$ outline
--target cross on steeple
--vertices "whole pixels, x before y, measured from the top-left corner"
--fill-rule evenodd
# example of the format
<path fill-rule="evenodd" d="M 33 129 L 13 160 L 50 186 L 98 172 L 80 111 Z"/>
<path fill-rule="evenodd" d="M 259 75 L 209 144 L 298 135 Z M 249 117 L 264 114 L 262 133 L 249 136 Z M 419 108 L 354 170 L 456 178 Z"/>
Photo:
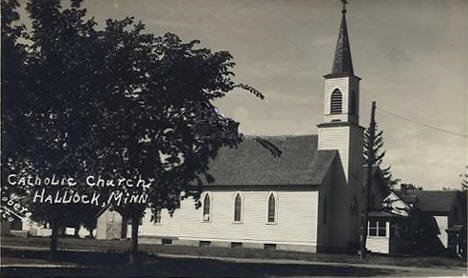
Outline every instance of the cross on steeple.
<path fill-rule="evenodd" d="M 343 4 L 342 11 L 341 11 L 344 15 L 346 12 L 346 4 L 348 4 L 348 1 L 346 0 L 341 0 L 341 1 Z"/>

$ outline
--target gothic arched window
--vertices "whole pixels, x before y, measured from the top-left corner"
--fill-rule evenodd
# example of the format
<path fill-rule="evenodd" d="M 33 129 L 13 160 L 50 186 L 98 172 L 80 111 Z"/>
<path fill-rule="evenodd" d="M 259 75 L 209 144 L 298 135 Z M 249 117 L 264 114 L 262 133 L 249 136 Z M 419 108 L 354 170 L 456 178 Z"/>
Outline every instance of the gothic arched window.
<path fill-rule="evenodd" d="M 333 114 L 337 114 L 342 113 L 342 93 L 337 89 L 335 89 L 331 95 L 331 100 L 330 113 Z"/>
<path fill-rule="evenodd" d="M 234 222 L 240 222 L 241 220 L 241 216 L 242 202 L 240 193 L 237 193 L 234 202 Z"/>
<path fill-rule="evenodd" d="M 270 195 L 268 199 L 268 219 L 267 218 L 268 223 L 275 223 L 276 221 L 276 201 L 275 197 L 273 193 L 270 193 Z"/>
<path fill-rule="evenodd" d="M 211 213 L 211 202 L 209 193 L 206 193 L 203 200 L 203 221 L 210 221 L 211 219 L 210 215 Z"/>

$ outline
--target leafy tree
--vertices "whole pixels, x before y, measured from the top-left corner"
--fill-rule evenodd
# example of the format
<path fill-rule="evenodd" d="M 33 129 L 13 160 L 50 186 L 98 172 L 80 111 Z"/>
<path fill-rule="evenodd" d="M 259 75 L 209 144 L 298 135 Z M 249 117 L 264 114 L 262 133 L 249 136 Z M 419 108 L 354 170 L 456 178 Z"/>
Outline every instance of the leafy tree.
<path fill-rule="evenodd" d="M 403 183 L 400 185 L 402 189 L 414 191 L 419 191 L 423 190 L 423 187 L 421 186 L 417 186 L 411 183 Z"/>
<path fill-rule="evenodd" d="M 461 190 L 463 191 L 467 191 L 468 189 L 468 166 L 465 166 L 466 172 L 464 174 L 460 174 L 461 179 L 462 177 L 461 186 Z"/>
<path fill-rule="evenodd" d="M 59 0 L 30 0 L 26 7 L 32 23 L 27 51 L 18 51 L 16 44 L 4 51 L 17 51 L 27 56 L 17 63 L 26 69 L 13 77 L 2 77 L 2 87 L 6 80 L 18 88 L 7 88 L 7 94 L 14 96 L 14 102 L 23 101 L 25 108 L 9 121 L 14 125 L 24 120 L 23 126 L 27 131 L 27 137 L 14 126 L 8 130 L 8 135 L 18 133 L 22 140 L 30 140 L 18 159 L 11 153 L 5 158 L 20 163 L 22 167 L 8 169 L 5 174 L 22 168 L 24 175 L 36 174 L 43 177 L 55 175 L 78 178 L 74 191 L 81 194 L 96 190 L 108 199 L 110 204 L 125 217 L 132 220 L 132 258 L 135 259 L 138 251 L 138 223 L 148 205 L 151 209 L 167 208 L 171 213 L 179 206 L 181 199 L 191 197 L 198 201 L 203 185 L 214 180 L 209 174 L 208 162 L 215 157 L 220 147 L 236 147 L 244 139 L 238 129 L 239 123 L 221 114 L 214 105 L 213 101 L 239 89 L 249 92 L 262 99 L 263 95 L 253 87 L 233 81 L 233 57 L 226 51 L 213 52 L 206 48 L 201 48 L 198 41 L 183 42 L 174 34 L 157 35 L 144 33 L 144 25 L 129 18 L 118 20 L 107 19 L 104 29 L 98 30 L 93 19 L 87 18 L 79 0 L 71 0 L 71 7 L 63 8 Z M 83 220 L 80 205 L 44 204 L 33 202 L 34 187 L 17 187 L 33 214 L 33 219 L 52 226 L 51 255 L 56 256 L 58 229 L 70 223 L 84 222 L 91 228 L 95 223 Z M 120 185 L 113 187 L 90 188 L 79 178 L 98 173 L 105 180 L 117 180 L 123 178 L 134 181 L 144 179 L 150 187 Z M 280 156 L 280 150 L 264 139 L 256 139 L 275 156 Z M 145 201 L 131 202 L 132 196 L 144 196 Z M 60 191 L 61 187 L 49 188 L 50 195 Z M 10 110 L 4 117 L 2 110 L 2 122 L 12 115 Z M 122 194 L 120 199 L 111 194 Z M 19 37 L 13 37 L 12 41 L 17 42 Z"/>
<path fill-rule="evenodd" d="M 154 211 L 165 207 L 171 214 L 179 206 L 182 198 L 192 197 L 198 201 L 204 182 L 214 181 L 209 174 L 208 162 L 215 157 L 221 147 L 236 147 L 244 139 L 238 129 L 239 123 L 221 114 L 214 105 L 213 101 L 224 96 L 237 88 L 244 89 L 262 99 L 264 95 L 248 85 L 236 83 L 232 80 L 233 57 L 226 51 L 213 52 L 206 48 L 198 47 L 199 41 L 182 42 L 178 36 L 170 33 L 160 36 L 143 33 L 144 27 L 141 23 L 134 23 L 133 19 L 127 18 L 120 21 L 109 20 L 104 31 L 104 44 L 118 59 L 108 59 L 103 62 L 103 78 L 111 89 L 102 99 L 104 112 L 99 122 L 101 132 L 96 134 L 98 141 L 97 151 L 99 172 L 106 173 L 106 179 L 116 179 L 121 177 L 134 180 L 143 179 L 152 182 L 149 188 L 121 186 L 118 191 L 132 196 L 148 196 L 148 203 L 123 203 L 113 198 L 113 207 L 126 218 L 131 220 L 132 228 L 132 258 L 136 257 L 138 249 L 138 228 L 140 220 L 148 205 Z M 271 151 L 273 155 L 280 155 L 279 150 L 267 141 L 257 138 L 258 142 Z"/>
<path fill-rule="evenodd" d="M 1 72 L 1 89 L 2 93 L 1 110 L 1 119 L 2 131 L 1 150 L 2 180 L 5 182 L 8 169 L 20 169 L 27 168 L 29 164 L 26 159 L 29 134 L 28 133 L 27 114 L 30 109 L 24 100 L 27 98 L 24 79 L 26 71 L 25 65 L 27 55 L 26 46 L 19 41 L 26 38 L 25 25 L 18 25 L 19 15 L 15 10 L 20 4 L 15 0 L 1 0 L 1 65 L 3 70 Z M 2 196 L 8 196 L 15 193 L 15 188 L 10 187 L 6 184 L 2 182 Z M 22 193 L 16 191 L 17 196 Z"/>
<path fill-rule="evenodd" d="M 15 27 L 11 24 L 20 18 L 15 10 L 19 5 L 14 1 L 2 1 L 2 66 L 9 69 L 2 71 L 2 133 L 5 143 L 2 142 L 2 176 L 5 177 L 12 172 L 23 176 L 36 175 L 43 177 L 58 176 L 84 177 L 95 154 L 90 147 L 92 142 L 93 119 L 97 118 L 98 114 L 93 104 L 94 73 L 98 64 L 98 58 L 93 51 L 97 45 L 94 20 L 83 20 L 85 11 L 79 8 L 79 1 L 72 1 L 71 7 L 63 9 L 58 1 L 31 1 L 25 6 L 32 22 L 32 31 L 26 34 L 24 26 Z M 29 207 L 34 221 L 51 224 L 52 232 L 50 249 L 52 258 L 56 256 L 58 229 L 73 219 L 79 219 L 77 207 L 71 205 L 34 203 L 33 198 L 35 187 L 28 185 L 11 187 L 4 183 L 2 187 L 2 193 L 11 188 L 9 194 L 20 196 L 23 203 Z M 48 193 L 53 194 L 61 190 L 59 187 L 48 186 Z M 74 190 L 80 191 L 88 189 L 78 185 Z M 27 45 L 20 44 L 19 41 L 27 41 Z"/>
<path fill-rule="evenodd" d="M 375 136 L 373 148 L 374 158 L 374 167 L 380 166 L 386 153 L 383 149 L 384 142 L 383 141 L 383 130 L 378 131 L 378 127 L 376 124 L 375 131 Z M 382 168 L 382 173 L 387 185 L 390 189 L 394 189 L 394 187 L 402 180 L 393 178 L 391 171 L 391 166 L 387 166 L 389 167 Z M 364 140 L 363 161 L 363 165 L 367 167 L 367 159 L 370 149 L 370 142 L 369 144 L 370 137 L 369 128 L 367 128 L 364 133 Z"/>

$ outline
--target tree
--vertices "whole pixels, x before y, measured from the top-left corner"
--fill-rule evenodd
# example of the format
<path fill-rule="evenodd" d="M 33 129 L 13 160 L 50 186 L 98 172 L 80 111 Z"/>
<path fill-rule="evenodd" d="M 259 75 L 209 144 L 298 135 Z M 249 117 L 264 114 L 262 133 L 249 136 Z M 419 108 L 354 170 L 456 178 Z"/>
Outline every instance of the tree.
<path fill-rule="evenodd" d="M 461 186 L 461 190 L 463 191 L 467 191 L 468 189 L 468 166 L 465 166 L 466 172 L 464 174 L 460 174 L 461 179 L 462 177 Z"/>
<path fill-rule="evenodd" d="M 2 93 L 1 110 L 1 123 L 2 129 L 1 152 L 2 180 L 5 182 L 8 169 L 20 169 L 27 168 L 29 164 L 26 159 L 29 134 L 27 122 L 27 113 L 30 109 L 24 100 L 27 99 L 24 80 L 25 72 L 25 63 L 27 55 L 26 49 L 26 45 L 20 43 L 20 39 L 26 38 L 25 25 L 17 25 L 19 18 L 19 14 L 15 11 L 19 4 L 16 0 L 1 0 L 1 65 L 3 70 L 1 72 L 1 89 Z M 2 196 L 9 196 L 13 194 L 21 195 L 22 193 L 2 182 Z"/>
<path fill-rule="evenodd" d="M 402 183 L 401 186 L 401 188 L 407 191 L 409 190 L 412 191 L 419 191 L 423 190 L 423 187 L 421 186 L 417 186 L 411 183 Z"/>
<path fill-rule="evenodd" d="M 94 157 L 95 152 L 91 152 L 92 134 L 92 121 L 97 118 L 97 112 L 93 106 L 92 97 L 94 82 L 93 74 L 98 64 L 98 57 L 94 55 L 93 51 L 97 41 L 94 21 L 82 19 L 86 11 L 79 9 L 79 1 L 72 1 L 71 8 L 63 9 L 58 1 L 30 1 L 26 7 L 32 23 L 32 32 L 26 33 L 24 26 L 14 27 L 12 23 L 20 18 L 14 9 L 18 7 L 17 1 L 2 1 L 2 66 L 9 69 L 2 71 L 2 135 L 5 142 L 2 146 L 2 178 L 13 172 L 21 176 L 37 175 L 42 177 L 59 176 L 76 176 L 81 177 L 89 170 L 87 166 Z M 58 230 L 71 219 L 77 219 L 78 210 L 72 205 L 35 203 L 33 199 L 35 188 L 29 184 L 11 187 L 5 182 L 2 186 L 2 195 L 6 189 L 10 189 L 9 195 L 19 196 L 23 204 L 28 206 L 34 221 L 51 224 L 52 232 L 50 247 L 52 259 L 56 257 Z M 48 187 L 48 193 L 53 194 L 62 190 L 57 187 Z M 76 186 L 75 191 L 87 190 L 82 186 Z M 20 40 L 27 40 L 27 45 L 19 44 Z"/>
<path fill-rule="evenodd" d="M 78 177 L 77 184 L 70 190 L 81 194 L 97 191 L 108 199 L 107 205 L 111 205 L 125 217 L 132 220 L 132 258 L 136 260 L 138 249 L 138 223 L 147 207 L 154 209 L 167 208 L 171 213 L 179 206 L 181 199 L 191 197 L 198 201 L 203 185 L 214 180 L 209 174 L 208 162 L 215 157 L 220 147 L 236 147 L 244 139 L 238 129 L 239 123 L 221 114 L 214 105 L 213 101 L 239 89 L 249 92 L 262 99 L 263 95 L 251 86 L 233 81 L 233 58 L 228 51 L 213 52 L 206 48 L 198 47 L 199 41 L 182 42 L 175 34 L 156 35 L 144 33 L 144 25 L 129 18 L 118 20 L 107 19 L 104 29 L 97 29 L 94 20 L 87 18 L 79 0 L 72 0 L 69 8 L 63 8 L 59 0 L 32 0 L 25 6 L 33 24 L 28 39 L 30 43 L 24 60 L 19 63 L 26 69 L 11 80 L 14 85 L 21 84 L 20 95 L 9 88 L 7 94 L 22 96 L 26 109 L 20 113 L 28 133 L 28 148 L 20 158 L 8 158 L 26 164 L 24 175 Z M 49 224 L 52 228 L 51 245 L 51 257 L 56 257 L 58 229 L 66 224 L 84 222 L 80 215 L 81 205 L 33 203 L 34 187 L 17 187 L 32 212 L 35 220 Z M 99 174 L 104 180 L 144 180 L 149 186 L 129 186 L 123 183 L 113 187 L 90 188 L 83 179 L 90 174 Z M 264 139 L 256 139 L 275 156 L 280 156 L 280 150 Z M 48 188 L 50 195 L 61 191 L 61 187 Z M 132 196 L 140 196 L 139 201 L 132 202 Z M 17 117 L 10 122 L 18 123 Z M 9 168 L 5 173 L 16 171 Z M 21 78 L 22 83 L 14 83 Z"/>
<path fill-rule="evenodd" d="M 165 208 L 171 213 L 180 206 L 181 199 L 191 197 L 198 201 L 204 182 L 212 182 L 213 178 L 209 175 L 208 162 L 215 157 L 221 147 L 236 147 L 244 139 L 238 129 L 239 123 L 221 114 L 214 105 L 213 101 L 224 96 L 237 88 L 244 89 L 262 99 L 264 95 L 248 85 L 236 83 L 232 80 L 233 57 L 226 51 L 213 52 L 206 48 L 199 48 L 199 41 L 182 42 L 178 36 L 170 33 L 160 36 L 143 33 L 144 27 L 141 23 L 134 23 L 130 17 L 120 21 L 109 20 L 103 33 L 105 49 L 112 49 L 112 54 L 120 59 L 106 59 L 103 66 L 108 72 L 102 71 L 102 78 L 112 90 L 102 94 L 103 112 L 99 122 L 100 129 L 96 135 L 99 160 L 96 165 L 101 173 L 106 173 L 106 179 L 119 179 L 117 178 L 152 180 L 149 187 L 131 187 L 121 186 L 117 192 L 122 192 L 128 196 L 148 196 L 148 203 L 122 203 L 120 199 L 112 199 L 114 208 L 126 218 L 131 220 L 132 228 L 132 257 L 134 261 L 138 252 L 138 227 L 147 205 L 154 211 Z M 273 155 L 280 155 L 279 150 L 267 141 L 257 138 L 258 142 L 271 151 Z M 118 194 L 114 191 L 108 194 Z"/>
<path fill-rule="evenodd" d="M 374 158 L 374 167 L 380 166 L 386 153 L 385 150 L 382 149 L 384 144 L 383 139 L 383 130 L 378 131 L 378 126 L 376 125 L 375 139 L 373 148 Z M 390 189 L 392 189 L 402 180 L 394 178 L 391 172 L 391 165 L 382 169 L 382 173 L 387 185 Z M 369 152 L 370 147 L 369 146 L 369 128 L 367 128 L 364 133 L 364 140 L 363 161 L 363 165 L 367 167 L 367 159 Z"/>

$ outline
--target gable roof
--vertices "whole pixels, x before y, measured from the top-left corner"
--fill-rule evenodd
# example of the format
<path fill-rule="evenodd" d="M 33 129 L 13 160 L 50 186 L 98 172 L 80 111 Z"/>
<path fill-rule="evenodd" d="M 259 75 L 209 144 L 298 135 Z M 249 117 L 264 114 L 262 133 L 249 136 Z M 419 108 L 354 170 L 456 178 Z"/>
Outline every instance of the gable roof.
<path fill-rule="evenodd" d="M 405 203 L 412 204 L 417 208 L 423 212 L 438 213 L 446 214 L 450 212 L 456 199 L 458 195 L 458 191 L 442 190 L 435 191 L 417 190 L 412 190 L 404 194 L 400 191 L 394 191 Z"/>
<path fill-rule="evenodd" d="M 416 195 L 417 201 L 415 206 L 424 212 L 429 212 L 448 213 L 450 212 L 457 197 L 458 193 L 457 191 L 431 191 L 417 190 L 419 191 L 410 192 L 409 195 Z"/>
<path fill-rule="evenodd" d="M 261 137 L 272 143 L 282 151 L 281 157 L 277 158 L 273 157 L 270 152 L 255 140 L 255 137 L 249 136 L 236 148 L 232 148 L 222 147 L 214 160 L 210 161 L 208 173 L 214 177 L 215 181 L 209 184 L 203 179 L 204 184 L 225 186 L 238 185 L 320 185 L 325 177 L 331 165 L 337 154 L 337 150 L 317 150 L 318 139 L 318 135 L 304 135 L 300 136 L 275 136 Z"/>

